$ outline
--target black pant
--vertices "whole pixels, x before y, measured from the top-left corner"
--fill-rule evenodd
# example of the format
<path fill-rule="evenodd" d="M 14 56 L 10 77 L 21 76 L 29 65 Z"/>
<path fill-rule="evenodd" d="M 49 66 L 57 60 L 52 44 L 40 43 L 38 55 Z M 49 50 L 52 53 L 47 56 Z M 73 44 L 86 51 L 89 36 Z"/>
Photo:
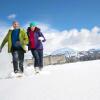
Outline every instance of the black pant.
<path fill-rule="evenodd" d="M 43 50 L 31 49 L 32 54 L 34 58 L 34 67 L 39 67 L 40 69 L 43 68 Z"/>
<path fill-rule="evenodd" d="M 24 51 L 22 50 L 15 50 L 12 52 L 13 64 L 14 72 L 17 71 L 23 72 L 24 70 L 23 66 L 24 58 Z M 18 67 L 19 64 L 19 69 Z"/>

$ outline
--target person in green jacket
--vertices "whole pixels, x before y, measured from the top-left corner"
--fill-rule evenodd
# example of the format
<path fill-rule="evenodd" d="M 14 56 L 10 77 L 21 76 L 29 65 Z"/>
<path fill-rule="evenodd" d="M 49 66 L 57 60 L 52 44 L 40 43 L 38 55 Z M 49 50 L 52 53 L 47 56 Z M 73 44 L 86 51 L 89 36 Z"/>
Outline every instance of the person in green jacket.
<path fill-rule="evenodd" d="M 26 48 L 25 48 L 28 43 L 28 38 L 27 34 L 24 29 L 20 28 L 19 23 L 20 22 L 15 21 L 12 23 L 13 29 L 11 30 L 10 28 L 9 30 L 0 47 L 0 51 L 1 53 L 2 49 L 7 42 L 8 42 L 8 53 L 11 53 L 12 54 L 13 64 L 14 72 L 17 73 L 19 72 L 22 73 L 24 72 L 23 64 L 24 60 L 24 53 L 26 52 Z"/>

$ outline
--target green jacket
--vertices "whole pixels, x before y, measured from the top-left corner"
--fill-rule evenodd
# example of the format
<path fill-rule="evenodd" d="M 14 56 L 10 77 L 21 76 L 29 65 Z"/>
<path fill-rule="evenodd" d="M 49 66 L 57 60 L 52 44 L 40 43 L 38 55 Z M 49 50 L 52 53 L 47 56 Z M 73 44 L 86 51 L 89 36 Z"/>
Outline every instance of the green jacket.
<path fill-rule="evenodd" d="M 11 53 L 12 43 L 12 30 L 9 30 L 1 45 L 1 50 L 8 41 L 8 53 Z M 24 29 L 20 29 L 19 38 L 20 41 L 22 45 L 23 50 L 27 51 L 26 50 L 26 48 L 25 48 L 28 43 L 28 38 L 27 34 Z"/>

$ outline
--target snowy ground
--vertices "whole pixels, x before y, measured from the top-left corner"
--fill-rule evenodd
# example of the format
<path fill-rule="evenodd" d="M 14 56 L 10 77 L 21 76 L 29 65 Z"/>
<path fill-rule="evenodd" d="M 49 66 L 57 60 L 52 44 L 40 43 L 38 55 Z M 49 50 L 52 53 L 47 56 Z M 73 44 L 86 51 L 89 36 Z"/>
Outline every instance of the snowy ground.
<path fill-rule="evenodd" d="M 59 65 L 55 65 L 49 66 L 44 68 L 43 72 L 39 75 L 35 75 L 28 77 L 30 76 L 20 79 L 1 79 L 0 82 L 0 100 L 100 100 L 100 60 L 95 61 L 82 62 L 67 64 Z M 25 73 L 27 73 L 28 75 L 28 73 L 27 69 Z"/>

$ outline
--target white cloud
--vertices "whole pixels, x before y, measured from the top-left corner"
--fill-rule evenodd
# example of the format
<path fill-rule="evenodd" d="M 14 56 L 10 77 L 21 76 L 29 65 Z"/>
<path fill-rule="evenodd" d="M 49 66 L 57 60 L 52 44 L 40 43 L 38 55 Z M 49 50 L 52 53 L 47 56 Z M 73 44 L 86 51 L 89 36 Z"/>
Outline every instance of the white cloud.
<path fill-rule="evenodd" d="M 100 27 L 96 27 L 98 26 L 92 28 L 91 30 L 82 28 L 81 30 L 75 29 L 61 31 L 54 29 L 53 29 L 50 27 L 44 25 L 40 25 L 41 30 L 43 26 L 43 30 L 42 30 L 47 40 L 48 41 L 44 44 L 45 50 L 46 52 L 50 52 L 56 49 L 68 47 L 73 49 L 80 50 L 87 50 L 91 48 L 100 48 Z"/>
<path fill-rule="evenodd" d="M 15 19 L 16 18 L 16 14 L 10 14 L 8 17 L 8 19 Z"/>
<path fill-rule="evenodd" d="M 60 31 L 56 29 L 52 28 L 51 27 L 50 25 L 42 23 L 39 23 L 38 26 L 39 28 L 40 26 L 41 30 L 46 38 L 47 41 L 44 44 L 43 42 L 44 46 L 45 53 L 49 53 L 57 49 L 61 48 L 65 48 L 67 47 L 78 50 L 87 50 L 91 48 L 100 48 L 100 27 L 98 27 L 96 26 L 91 29 L 91 30 L 83 28 L 79 30 L 77 29 L 73 29 Z M 0 26 L 0 33 L 4 33 L 8 30 L 8 26 L 5 25 L 4 27 L 2 24 L 2 28 L 0 24 Z M 30 22 L 29 22 L 24 25 L 22 26 L 26 29 L 29 25 Z"/>
<path fill-rule="evenodd" d="M 44 48 L 46 53 L 49 53 L 57 49 L 61 48 L 65 48 L 67 47 L 78 50 L 87 50 L 93 48 L 100 48 L 100 27 L 98 27 L 96 26 L 91 29 L 91 30 L 83 28 L 79 30 L 77 29 L 73 29 L 67 30 L 67 29 L 62 31 L 56 30 L 58 29 L 51 28 L 51 26 L 47 24 L 41 23 L 39 23 L 38 26 L 39 28 L 40 26 L 41 30 L 46 38 L 47 42 L 46 40 L 46 43 L 44 43 Z M 26 29 L 29 25 L 29 21 L 25 26 Z"/>
<path fill-rule="evenodd" d="M 8 24 L 5 22 L 0 20 L 0 44 L 1 42 L 6 34 L 7 34 L 7 32 L 9 28 Z"/>

